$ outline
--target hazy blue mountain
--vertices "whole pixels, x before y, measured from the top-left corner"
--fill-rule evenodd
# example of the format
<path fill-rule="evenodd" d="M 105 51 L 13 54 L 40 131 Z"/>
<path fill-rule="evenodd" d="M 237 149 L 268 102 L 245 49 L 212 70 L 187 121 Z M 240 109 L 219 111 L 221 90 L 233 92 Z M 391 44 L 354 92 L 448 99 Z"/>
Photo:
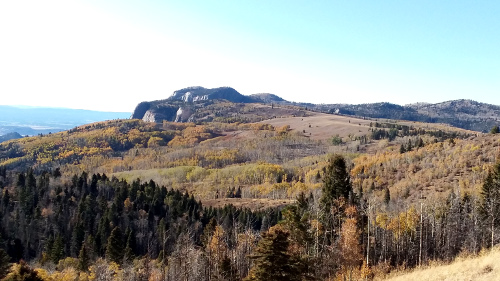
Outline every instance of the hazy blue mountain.
<path fill-rule="evenodd" d="M 13 133 L 10 133 L 3 135 L 0 136 L 0 143 L 6 141 L 14 139 L 18 139 L 23 137 L 23 136 L 16 132 L 11 132 Z"/>
<path fill-rule="evenodd" d="M 129 118 L 132 113 L 124 112 L 106 112 L 61 108 L 22 108 L 11 106 L 0 105 L 0 135 L 4 135 L 8 133 L 16 132 L 22 135 L 30 135 L 43 134 L 61 131 L 73 128 L 80 125 L 107 120 Z"/>

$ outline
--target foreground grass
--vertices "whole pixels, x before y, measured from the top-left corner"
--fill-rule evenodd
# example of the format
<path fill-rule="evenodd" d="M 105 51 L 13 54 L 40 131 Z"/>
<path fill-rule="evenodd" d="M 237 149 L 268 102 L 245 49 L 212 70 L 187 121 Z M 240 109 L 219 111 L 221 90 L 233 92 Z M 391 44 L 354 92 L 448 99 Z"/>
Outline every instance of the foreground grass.
<path fill-rule="evenodd" d="M 416 269 L 408 273 L 397 274 L 399 275 L 385 280 L 398 281 L 403 280 L 407 281 L 418 280 L 418 281 L 431 280 L 500 280 L 500 265 L 498 262 L 500 259 L 500 247 L 496 246 L 493 250 L 477 256 L 469 258 L 459 258 L 450 264 L 433 266 L 422 269 Z"/>

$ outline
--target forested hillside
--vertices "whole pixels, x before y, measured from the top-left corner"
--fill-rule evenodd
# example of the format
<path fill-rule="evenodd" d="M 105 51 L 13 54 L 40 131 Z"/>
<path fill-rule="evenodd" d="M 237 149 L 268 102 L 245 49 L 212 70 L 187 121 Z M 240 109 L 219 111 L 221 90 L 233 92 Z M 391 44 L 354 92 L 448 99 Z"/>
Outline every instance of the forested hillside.
<path fill-rule="evenodd" d="M 84 125 L 68 131 L 8 141 L 0 144 L 0 234 L 0 275 L 8 280 L 25 280 L 21 276 L 37 276 L 43 280 L 359 280 L 384 277 L 392 271 L 416 267 L 438 261 L 450 261 L 462 253 L 477 253 L 500 242 L 497 222 L 500 208 L 500 165 L 498 161 L 500 142 L 497 134 L 480 134 L 440 125 L 382 120 L 372 121 L 339 116 L 328 123 L 317 115 L 278 118 L 257 123 L 251 118 L 258 108 L 249 109 L 238 117 L 243 123 L 223 118 L 202 123 L 152 123 L 139 120 L 117 120 Z M 328 124 L 330 137 L 315 132 Z M 276 106 L 265 109 L 271 111 L 281 109 Z"/>

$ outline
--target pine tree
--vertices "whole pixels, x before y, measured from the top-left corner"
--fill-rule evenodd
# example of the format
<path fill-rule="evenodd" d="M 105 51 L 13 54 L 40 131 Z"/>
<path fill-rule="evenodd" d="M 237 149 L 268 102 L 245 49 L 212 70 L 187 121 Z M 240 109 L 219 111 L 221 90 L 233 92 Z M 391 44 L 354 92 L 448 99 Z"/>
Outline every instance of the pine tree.
<path fill-rule="evenodd" d="M 420 148 L 424 147 L 425 145 L 422 139 L 422 138 L 419 137 L 418 141 L 417 142 L 417 147 Z"/>
<path fill-rule="evenodd" d="M 495 227 L 499 224 L 500 210 L 500 163 L 499 161 L 488 174 L 482 187 L 481 196 L 482 196 L 482 200 L 480 208 L 480 212 L 482 216 L 484 221 L 488 224 L 491 232 L 491 245 L 493 248 L 495 237 Z"/>
<path fill-rule="evenodd" d="M 490 134 L 496 134 L 500 133 L 500 129 L 499 126 L 495 125 L 497 126 L 492 127 L 491 131 L 490 129 Z"/>
<path fill-rule="evenodd" d="M 10 261 L 10 256 L 6 253 L 4 249 L 0 249 L 0 279 L 4 278 L 10 271 L 10 266 L 11 268 Z"/>
<path fill-rule="evenodd" d="M 327 168 L 325 175 L 324 174 L 321 202 L 326 208 L 328 210 L 330 209 L 334 201 L 335 200 L 341 197 L 348 199 L 349 195 L 352 191 L 349 172 L 347 170 L 346 163 L 343 157 L 339 155 L 335 155 L 331 160 L 330 158 L 330 163 Z"/>
<path fill-rule="evenodd" d="M 122 235 L 121 231 L 119 227 L 115 227 L 112 231 L 108 239 L 106 249 L 106 258 L 110 261 L 120 264 L 122 263 L 124 251 Z"/>
<path fill-rule="evenodd" d="M 53 244 L 51 251 L 51 259 L 56 265 L 65 255 L 64 249 L 65 247 L 64 242 L 62 236 L 58 235 Z"/>
<path fill-rule="evenodd" d="M 386 205 L 389 204 L 389 203 L 391 199 L 390 195 L 390 191 L 388 187 L 387 186 L 384 190 L 384 202 Z"/>
<path fill-rule="evenodd" d="M 404 154 L 406 152 L 406 148 L 405 148 L 404 144 L 401 144 L 399 152 L 401 153 L 399 154 Z"/>
<path fill-rule="evenodd" d="M 407 148 L 406 151 L 412 151 L 413 148 L 411 140 L 408 140 Z"/>
<path fill-rule="evenodd" d="M 129 229 L 128 231 L 126 244 L 124 252 L 124 262 L 130 262 L 134 259 L 135 255 L 134 253 L 135 243 L 135 238 L 132 230 Z"/>
<path fill-rule="evenodd" d="M 230 258 L 226 255 L 225 255 L 220 264 L 220 274 L 221 280 L 228 281 L 235 281 L 239 279 L 238 274 L 236 269 L 233 265 Z"/>
<path fill-rule="evenodd" d="M 82 224 L 78 224 L 74 229 L 72 233 L 70 248 L 71 255 L 75 257 L 76 256 L 78 255 L 80 250 L 81 250 L 83 241 L 85 237 L 85 233 L 84 228 Z"/>
<path fill-rule="evenodd" d="M 238 187 L 238 188 L 235 193 L 235 196 L 233 197 L 237 198 L 241 198 L 242 196 L 242 192 L 241 187 Z"/>
<path fill-rule="evenodd" d="M 78 258 L 78 269 L 81 271 L 87 271 L 90 265 L 91 260 L 90 255 L 87 249 L 85 244 L 83 244 L 79 253 Z"/>
<path fill-rule="evenodd" d="M 262 234 L 262 238 L 259 242 L 258 245 L 253 254 L 250 258 L 254 260 L 254 265 L 250 271 L 248 276 L 243 280 L 247 281 L 265 281 L 270 280 L 281 281 L 287 281 L 302 280 L 302 275 L 300 263 L 297 258 L 290 255 L 289 250 L 289 233 L 285 231 L 279 226 L 274 226 L 269 231 Z"/>
<path fill-rule="evenodd" d="M 7 174 L 6 170 L 7 171 L 5 166 L 1 166 L 3 167 L 0 167 L 0 176 L 3 177 L 4 181 L 6 178 L 6 174 Z"/>

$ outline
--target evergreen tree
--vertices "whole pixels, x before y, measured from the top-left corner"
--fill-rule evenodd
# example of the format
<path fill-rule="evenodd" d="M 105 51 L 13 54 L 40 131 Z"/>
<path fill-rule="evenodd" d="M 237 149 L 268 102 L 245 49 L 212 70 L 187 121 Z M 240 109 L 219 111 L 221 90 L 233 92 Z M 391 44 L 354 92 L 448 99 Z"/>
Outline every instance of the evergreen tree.
<path fill-rule="evenodd" d="M 235 196 L 233 197 L 237 198 L 241 198 L 242 196 L 242 192 L 241 187 L 238 187 L 238 188 L 235 193 Z"/>
<path fill-rule="evenodd" d="M 250 258 L 254 260 L 254 265 L 250 271 L 248 276 L 243 280 L 247 281 L 265 281 L 269 280 L 282 281 L 302 280 L 302 274 L 299 260 L 291 255 L 289 251 L 289 233 L 285 231 L 279 226 L 274 226 L 269 231 L 262 234 L 262 238 L 259 242 L 254 254 Z"/>
<path fill-rule="evenodd" d="M 500 129 L 499 126 L 495 125 L 497 126 L 495 126 L 490 130 L 490 134 L 496 134 L 500 133 Z"/>
<path fill-rule="evenodd" d="M 422 138 L 419 137 L 417 141 L 417 147 L 420 148 L 424 147 L 425 145 L 422 139 Z"/>
<path fill-rule="evenodd" d="M 11 268 L 10 261 L 10 256 L 6 253 L 4 249 L 0 249 L 0 279 L 4 278 L 10 271 L 10 266 Z"/>
<path fill-rule="evenodd" d="M 401 144 L 399 152 L 401 153 L 399 154 L 404 154 L 406 152 L 406 148 L 405 148 L 404 144 Z"/>
<path fill-rule="evenodd" d="M 387 186 L 384 190 L 384 202 L 386 205 L 389 204 L 389 203 L 391 199 L 390 195 L 390 191 L 388 187 Z"/>
<path fill-rule="evenodd" d="M 285 208 L 282 213 L 284 218 L 280 223 L 284 225 L 286 228 L 292 241 L 296 243 L 298 247 L 307 248 L 312 242 L 312 238 L 309 230 L 311 226 L 308 221 L 308 214 L 301 210 L 298 204 L 294 204 Z"/>
<path fill-rule="evenodd" d="M 406 151 L 412 151 L 413 148 L 411 140 L 408 140 L 407 148 Z"/>
<path fill-rule="evenodd" d="M 349 195 L 352 191 L 352 188 L 350 180 L 350 176 L 346 166 L 346 163 L 343 157 L 339 155 L 335 155 L 330 161 L 323 179 L 323 191 L 321 199 L 321 203 L 329 210 L 335 200 L 341 197 L 348 199 Z"/>
<path fill-rule="evenodd" d="M 58 178 L 62 176 L 61 171 L 60 173 L 60 169 L 59 167 L 55 169 L 52 175 L 53 175 L 54 178 Z"/>
<path fill-rule="evenodd" d="M 83 244 L 79 253 L 78 258 L 78 269 L 81 271 L 87 271 L 89 267 L 91 262 L 91 258 L 89 253 L 87 249 L 85 244 Z"/>
<path fill-rule="evenodd" d="M 482 200 L 480 208 L 480 212 L 482 216 L 484 221 L 488 224 L 491 232 L 491 246 L 495 245 L 494 244 L 495 236 L 495 227 L 499 224 L 500 210 L 500 163 L 499 161 L 488 174 L 482 187 L 481 196 L 482 196 Z"/>
<path fill-rule="evenodd" d="M 55 240 L 52 247 L 51 252 L 51 260 L 56 264 L 63 258 L 65 257 L 65 253 L 64 249 L 65 247 L 64 242 L 62 236 L 58 235 Z"/>
<path fill-rule="evenodd" d="M 124 252 L 124 262 L 130 262 L 134 259 L 135 255 L 134 251 L 135 247 L 135 238 L 133 234 L 133 231 L 129 229 L 128 231 L 126 244 Z"/>
<path fill-rule="evenodd" d="M 83 226 L 84 225 L 78 224 L 74 229 L 72 233 L 70 248 L 71 255 L 75 257 L 78 255 L 80 250 L 81 250 L 83 241 L 84 241 L 85 235 L 85 234 Z"/>
<path fill-rule="evenodd" d="M 7 171 L 5 166 L 1 166 L 3 167 L 0 167 L 0 176 L 3 177 L 4 181 L 6 178 L 7 172 L 5 171 Z"/>
<path fill-rule="evenodd" d="M 122 235 L 121 231 L 119 227 L 115 227 L 112 231 L 108 239 L 106 249 L 106 258 L 110 261 L 114 262 L 118 264 L 121 264 L 123 259 L 124 251 Z"/>
<path fill-rule="evenodd" d="M 235 281 L 239 279 L 238 277 L 236 268 L 233 265 L 230 258 L 226 255 L 225 255 L 221 262 L 220 266 L 221 276 L 222 280 L 229 281 Z"/>

